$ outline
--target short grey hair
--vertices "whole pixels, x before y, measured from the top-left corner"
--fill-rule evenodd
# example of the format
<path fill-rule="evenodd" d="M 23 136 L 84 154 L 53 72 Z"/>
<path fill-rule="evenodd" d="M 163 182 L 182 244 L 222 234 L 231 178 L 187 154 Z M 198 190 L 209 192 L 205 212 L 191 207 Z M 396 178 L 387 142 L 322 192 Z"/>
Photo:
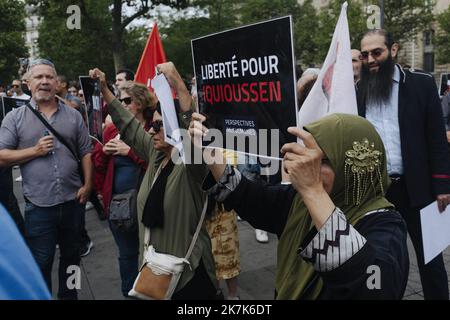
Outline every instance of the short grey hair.
<path fill-rule="evenodd" d="M 46 59 L 39 58 L 31 61 L 28 66 L 27 71 L 25 78 L 28 79 L 30 79 L 29 78 L 32 68 L 38 65 L 45 65 L 50 66 L 54 71 L 56 76 L 57 74 L 55 66 L 50 60 Z"/>

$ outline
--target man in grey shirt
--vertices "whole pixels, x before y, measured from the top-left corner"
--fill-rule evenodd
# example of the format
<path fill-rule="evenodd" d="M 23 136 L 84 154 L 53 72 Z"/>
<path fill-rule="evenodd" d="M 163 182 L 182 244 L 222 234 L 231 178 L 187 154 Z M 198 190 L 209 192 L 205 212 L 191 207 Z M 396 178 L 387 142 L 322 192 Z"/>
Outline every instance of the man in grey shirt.
<path fill-rule="evenodd" d="M 57 82 L 57 74 L 54 66 L 49 60 L 39 59 L 29 64 L 28 77 L 29 84 L 32 94 L 31 107 L 40 112 L 55 130 L 66 139 L 81 160 L 84 179 L 84 184 L 79 174 L 77 160 L 68 148 L 54 137 L 32 111 L 26 106 L 15 109 L 6 116 L 0 128 L 0 166 L 20 165 L 23 178 L 23 191 L 26 202 L 25 209 L 25 238 L 51 292 L 51 271 L 57 242 L 60 246 L 59 281 L 58 298 L 63 299 L 77 299 L 77 291 L 67 279 L 75 272 L 73 266 L 78 266 L 80 262 L 79 250 L 80 244 L 80 220 L 92 186 L 91 144 L 87 129 L 78 111 L 57 101 L 55 97 Z"/>

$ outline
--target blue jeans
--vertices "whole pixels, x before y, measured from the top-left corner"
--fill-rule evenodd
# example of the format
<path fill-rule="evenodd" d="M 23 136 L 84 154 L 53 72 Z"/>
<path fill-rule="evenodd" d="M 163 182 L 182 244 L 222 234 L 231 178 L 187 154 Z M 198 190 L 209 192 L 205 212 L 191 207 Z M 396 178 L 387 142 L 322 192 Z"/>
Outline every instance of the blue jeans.
<path fill-rule="evenodd" d="M 57 243 L 60 248 L 59 275 L 59 285 L 58 298 L 63 299 L 77 299 L 77 293 L 76 288 L 68 288 L 67 281 L 69 277 L 73 277 L 74 271 L 67 273 L 69 266 L 80 266 L 80 256 L 79 252 L 80 244 L 80 235 L 81 217 L 85 207 L 76 200 L 50 207 L 39 207 L 27 201 L 25 207 L 25 237 L 29 247 L 42 273 L 50 292 L 52 291 L 51 272 Z M 69 283 L 75 283 L 75 281 L 69 281 Z"/>
<path fill-rule="evenodd" d="M 138 274 L 139 267 L 138 263 L 139 253 L 139 233 L 137 228 L 133 231 L 127 232 L 123 232 L 119 230 L 109 221 L 109 225 L 113 235 L 114 239 L 119 250 L 119 264 L 121 280 L 121 288 L 123 296 L 127 297 L 129 292 L 132 288 L 135 280 Z"/>

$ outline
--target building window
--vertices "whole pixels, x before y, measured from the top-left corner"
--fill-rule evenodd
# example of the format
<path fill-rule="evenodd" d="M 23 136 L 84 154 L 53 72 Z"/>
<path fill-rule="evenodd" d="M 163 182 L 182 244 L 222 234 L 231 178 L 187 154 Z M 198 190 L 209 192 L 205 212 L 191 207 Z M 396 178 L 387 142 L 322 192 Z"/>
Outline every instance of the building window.
<path fill-rule="evenodd" d="M 434 30 L 428 30 L 424 32 L 424 45 L 427 46 L 432 46 L 433 44 L 434 32 L 435 34 Z"/>
<path fill-rule="evenodd" d="M 424 60 L 423 67 L 425 72 L 433 73 L 435 71 L 434 58 L 434 52 L 425 52 L 424 55 Z"/>

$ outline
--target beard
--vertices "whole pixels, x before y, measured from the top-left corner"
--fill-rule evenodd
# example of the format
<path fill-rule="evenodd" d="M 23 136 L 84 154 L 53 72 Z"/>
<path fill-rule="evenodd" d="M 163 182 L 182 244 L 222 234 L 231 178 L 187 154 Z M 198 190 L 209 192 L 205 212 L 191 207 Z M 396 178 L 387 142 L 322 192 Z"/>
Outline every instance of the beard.
<path fill-rule="evenodd" d="M 44 93 L 37 91 L 32 94 L 34 100 L 38 103 L 43 103 L 50 102 L 55 99 L 55 93 L 49 92 Z"/>
<path fill-rule="evenodd" d="M 39 96 L 35 96 L 37 97 L 33 97 L 36 103 L 41 103 L 50 102 L 55 98 L 50 96 L 45 97 Z"/>
<path fill-rule="evenodd" d="M 371 72 L 368 65 L 363 64 L 361 70 L 361 76 L 358 88 L 359 94 L 363 101 L 368 105 L 382 105 L 390 100 L 392 92 L 392 78 L 394 71 L 395 63 L 391 55 L 389 54 L 388 58 L 384 61 L 376 63 L 379 67 L 377 72 Z"/>

